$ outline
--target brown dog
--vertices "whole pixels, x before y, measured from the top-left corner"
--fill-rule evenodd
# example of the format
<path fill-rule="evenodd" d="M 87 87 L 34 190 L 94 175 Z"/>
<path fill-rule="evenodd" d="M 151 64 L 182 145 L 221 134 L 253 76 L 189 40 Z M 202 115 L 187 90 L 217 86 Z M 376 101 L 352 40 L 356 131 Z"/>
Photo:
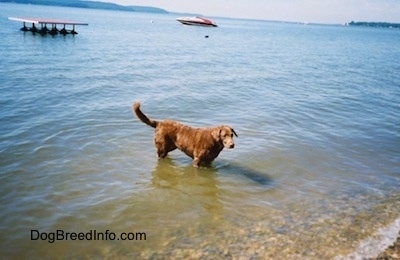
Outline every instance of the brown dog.
<path fill-rule="evenodd" d="M 237 136 L 236 132 L 229 126 L 224 125 L 207 128 L 193 128 L 171 120 L 158 121 L 149 119 L 140 109 L 140 103 L 138 102 L 132 105 L 133 110 L 139 119 L 144 123 L 156 129 L 155 130 L 154 140 L 158 155 L 159 158 L 165 158 L 169 152 L 174 150 L 177 148 L 193 159 L 193 166 L 198 167 L 200 163 L 211 163 L 219 154 L 223 148 L 234 148 L 233 135 Z"/>

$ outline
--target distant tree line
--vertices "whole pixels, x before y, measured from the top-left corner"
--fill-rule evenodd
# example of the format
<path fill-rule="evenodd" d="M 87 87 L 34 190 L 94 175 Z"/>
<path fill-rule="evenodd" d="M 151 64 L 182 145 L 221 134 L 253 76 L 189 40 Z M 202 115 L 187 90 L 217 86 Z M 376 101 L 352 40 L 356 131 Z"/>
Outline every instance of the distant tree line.
<path fill-rule="evenodd" d="M 112 3 L 106 2 L 95 1 L 69 0 L 0 0 L 0 2 L 6 2 L 26 4 L 42 5 L 61 6 L 66 7 L 89 8 L 97 9 L 118 10 L 126 11 L 143 12 L 169 13 L 169 12 L 161 8 L 146 6 L 124 6 Z"/>
<path fill-rule="evenodd" d="M 396 23 L 380 22 L 357 22 L 351 21 L 351 22 L 347 24 L 350 26 L 358 26 L 371 27 L 375 27 L 392 28 L 400 28 L 400 23 Z"/>

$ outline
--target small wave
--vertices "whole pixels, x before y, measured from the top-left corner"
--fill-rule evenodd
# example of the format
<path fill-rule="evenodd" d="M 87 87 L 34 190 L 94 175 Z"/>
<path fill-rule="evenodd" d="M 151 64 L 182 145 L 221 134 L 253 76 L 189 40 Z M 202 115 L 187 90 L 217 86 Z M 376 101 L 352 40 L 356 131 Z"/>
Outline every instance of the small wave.
<path fill-rule="evenodd" d="M 365 239 L 360 242 L 354 252 L 351 253 L 345 256 L 338 256 L 334 259 L 339 260 L 351 259 L 358 260 L 373 258 L 383 251 L 392 244 L 396 240 L 400 230 L 400 217 L 391 224 L 385 227 L 378 229 L 372 236 Z"/>

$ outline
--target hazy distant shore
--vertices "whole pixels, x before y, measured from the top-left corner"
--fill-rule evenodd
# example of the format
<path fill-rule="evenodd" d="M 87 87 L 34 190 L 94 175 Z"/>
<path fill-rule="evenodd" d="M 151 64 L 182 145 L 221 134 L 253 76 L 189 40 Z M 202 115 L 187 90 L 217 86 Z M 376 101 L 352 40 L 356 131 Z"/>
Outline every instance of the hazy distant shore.
<path fill-rule="evenodd" d="M 400 24 L 398 23 L 379 22 L 355 22 L 353 21 L 347 24 L 350 26 L 356 26 L 371 27 L 375 27 L 392 28 L 400 28 Z"/>
<path fill-rule="evenodd" d="M 145 6 L 124 6 L 112 3 L 104 2 L 92 1 L 70 0 L 0 0 L 0 2 L 18 3 L 23 4 L 47 5 L 54 6 L 72 7 L 83 8 L 101 9 L 112 10 L 128 11 L 137 12 L 163 13 L 170 13 L 163 9 L 155 7 Z"/>
<path fill-rule="evenodd" d="M 149 6 L 140 6 L 132 5 L 126 6 L 108 2 L 93 1 L 77 0 L 0 0 L 0 2 L 4 2 L 26 4 L 44 5 L 57 6 L 69 7 L 86 8 L 96 9 L 115 10 L 137 12 L 160 13 L 166 13 L 164 14 L 173 13 L 180 14 L 182 13 L 171 12 L 161 8 Z M 400 23 L 378 22 L 351 21 L 351 22 L 344 24 L 350 26 L 374 27 L 387 28 L 400 28 Z M 196 15 L 189 13 L 183 13 L 189 15 Z M 297 21 L 292 23 L 298 23 Z"/>

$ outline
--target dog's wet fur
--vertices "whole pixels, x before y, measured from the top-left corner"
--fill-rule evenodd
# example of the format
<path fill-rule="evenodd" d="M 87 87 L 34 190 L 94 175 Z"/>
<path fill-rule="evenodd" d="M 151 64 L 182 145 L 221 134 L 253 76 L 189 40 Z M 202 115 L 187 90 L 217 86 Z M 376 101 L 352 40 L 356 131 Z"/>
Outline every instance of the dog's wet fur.
<path fill-rule="evenodd" d="M 154 128 L 155 128 L 154 141 L 159 159 L 160 158 L 165 158 L 169 152 L 178 149 L 180 150 L 193 159 L 193 166 L 198 168 L 200 164 L 210 164 L 219 154 L 223 148 L 233 149 L 234 147 L 233 135 L 237 136 L 237 135 L 233 128 L 227 125 L 223 125 L 205 128 L 194 128 L 177 122 L 172 120 L 166 120 L 160 121 L 149 119 L 140 109 L 140 102 L 135 102 L 132 107 L 133 111 L 142 122 Z"/>

